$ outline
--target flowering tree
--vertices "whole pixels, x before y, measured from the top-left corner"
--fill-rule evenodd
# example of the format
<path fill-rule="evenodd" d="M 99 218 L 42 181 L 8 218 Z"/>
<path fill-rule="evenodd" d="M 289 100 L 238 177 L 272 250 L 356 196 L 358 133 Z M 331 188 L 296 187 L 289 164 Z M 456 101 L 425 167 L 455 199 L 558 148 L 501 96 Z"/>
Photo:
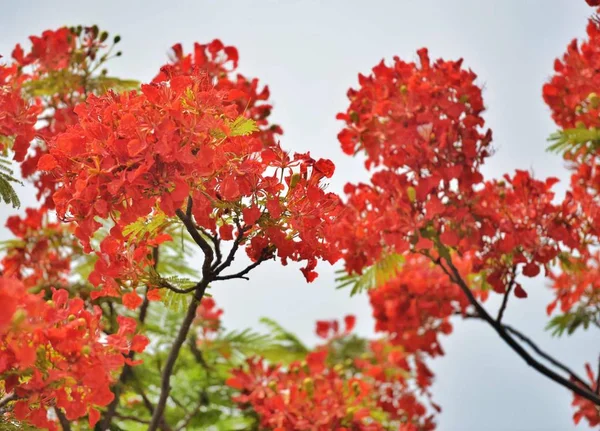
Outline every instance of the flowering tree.
<path fill-rule="evenodd" d="M 120 39 L 94 27 L 64 27 L 31 37 L 27 49 L 18 44 L 0 69 L 0 193 L 5 205 L 19 206 L 18 183 L 11 166 L 20 166 L 22 177 L 35 185 L 40 206 L 9 218 L 6 225 L 16 238 L 4 243 L 0 277 L 0 425 L 8 429 L 93 430 L 371 430 L 434 431 L 436 411 L 430 390 L 434 377 L 426 362 L 444 353 L 439 336 L 452 332 L 451 317 L 481 319 L 535 370 L 573 393 L 574 421 L 600 426 L 600 370 L 587 363 L 587 379 L 541 350 L 529 337 L 502 320 L 510 297 L 527 298 L 526 278 L 544 274 L 557 297 L 548 307 L 549 327 L 558 335 L 600 324 L 599 248 L 600 188 L 598 161 L 600 22 L 593 16 L 588 25 L 588 41 L 572 43 L 554 66 L 555 74 L 542 91 L 560 131 L 553 135 L 551 149 L 562 154 L 573 172 L 568 194 L 560 201 L 551 190 L 557 179 L 537 180 L 524 170 L 487 181 L 479 170 L 492 152 L 492 132 L 484 127 L 482 93 L 474 74 L 458 61 L 430 60 L 427 49 L 418 50 L 419 62 L 380 62 L 369 76 L 359 75 L 359 88 L 348 90 L 349 107 L 337 117 L 345 123 L 338 137 L 345 154 L 364 154 L 370 182 L 346 185 L 343 197 L 324 190 L 335 169 L 331 161 L 284 150 L 278 141 L 283 129 L 270 122 L 269 88 L 237 72 L 238 50 L 217 40 L 194 45 L 192 54 L 174 44 L 169 61 L 147 85 L 110 76 L 105 64 L 122 53 L 116 50 Z M 276 321 L 261 319 L 264 330 L 226 331 L 221 322 L 222 311 L 209 293 L 221 283 L 250 277 L 253 269 L 269 261 L 300 262 L 307 282 L 315 280 L 318 261 L 344 262 L 337 286 L 369 294 L 379 338 L 369 341 L 353 334 L 354 316 L 316 322 L 320 345 L 310 348 Z M 496 317 L 481 305 L 489 295 L 504 297 Z M 234 260 L 243 252 L 250 258 L 250 265 L 234 270 Z"/>

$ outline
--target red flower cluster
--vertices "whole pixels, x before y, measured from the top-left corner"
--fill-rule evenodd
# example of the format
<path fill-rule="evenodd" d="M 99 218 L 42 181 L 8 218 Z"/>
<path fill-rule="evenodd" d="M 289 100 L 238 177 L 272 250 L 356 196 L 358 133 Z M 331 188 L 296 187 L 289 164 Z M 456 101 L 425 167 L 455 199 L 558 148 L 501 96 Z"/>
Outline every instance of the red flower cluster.
<path fill-rule="evenodd" d="M 488 281 L 497 292 L 504 293 L 511 277 L 511 268 L 522 264 L 522 274 L 528 277 L 533 277 L 539 274 L 542 267 L 548 275 L 550 262 L 563 250 L 576 250 L 582 248 L 579 226 L 581 221 L 576 206 L 569 197 L 559 204 L 553 204 L 554 194 L 551 189 L 558 180 L 551 177 L 544 181 L 534 180 L 526 171 L 517 171 L 513 177 L 505 175 L 504 180 L 486 182 L 485 187 L 477 194 L 470 217 L 472 222 L 459 227 L 460 242 L 458 246 L 461 251 L 474 250 L 477 254 L 473 267 L 474 272 L 486 271 Z M 517 282 L 515 292 L 518 297 L 523 297 L 527 294 Z"/>
<path fill-rule="evenodd" d="M 577 425 L 583 418 L 587 421 L 590 427 L 595 427 L 600 426 L 600 408 L 592 402 L 575 394 L 572 404 L 576 409 L 576 411 L 572 418 Z M 587 362 L 585 366 L 590 388 L 598 394 L 598 384 L 599 380 L 595 376 L 591 366 Z"/>
<path fill-rule="evenodd" d="M 421 395 L 427 397 L 435 411 L 440 412 L 441 408 L 430 400 L 431 396 L 428 389 L 433 381 L 433 374 L 425 364 L 421 355 L 408 352 L 388 340 L 383 339 L 370 342 L 367 354 L 354 360 L 354 365 L 364 378 L 372 383 L 378 406 L 387 413 L 390 419 L 401 423 L 399 431 L 431 431 L 435 429 L 434 415 L 429 413 L 426 407 L 420 399 Z"/>
<path fill-rule="evenodd" d="M 205 339 L 209 334 L 217 332 L 221 327 L 221 317 L 223 313 L 223 309 L 217 307 L 215 300 L 211 297 L 204 297 L 201 302 L 196 311 L 196 318 L 195 323 L 199 326 L 203 336 Z"/>
<path fill-rule="evenodd" d="M 344 151 L 350 155 L 363 148 L 367 155 L 367 168 L 383 165 L 384 169 L 373 172 L 370 184 L 346 185 L 345 190 L 349 200 L 332 238 L 344 252 L 348 272 L 358 272 L 380 258 L 384 250 L 401 254 L 411 249 L 418 250 L 431 248 L 433 244 L 421 231 L 432 227 L 440 233 L 449 222 L 463 219 L 471 211 L 467 204 L 475 194 L 473 186 L 482 182 L 483 178 L 478 170 L 490 151 L 491 131 L 481 132 L 484 122 L 481 115 L 484 109 L 480 88 L 473 84 L 476 76 L 473 72 L 462 69 L 462 60 L 451 62 L 439 60 L 431 65 L 426 48 L 418 52 L 421 65 L 403 62 L 396 56 L 393 66 L 387 66 L 382 62 L 373 69 L 373 75 L 367 77 L 359 75 L 360 90 L 349 90 L 350 106 L 346 112 L 337 116 L 347 124 L 338 137 Z"/>
<path fill-rule="evenodd" d="M 259 137 L 253 135 L 254 123 L 241 115 L 232 99 L 240 90 L 216 90 L 204 72 L 193 75 L 174 76 L 170 80 L 142 86 L 142 93 L 108 94 L 101 97 L 89 96 L 87 103 L 76 108 L 80 122 L 51 143 L 51 153 L 40 159 L 39 168 L 54 173 L 63 186 L 53 195 L 59 216 L 77 221 L 76 235 L 83 241 L 85 250 L 89 251 L 89 239 L 100 226 L 95 217 L 110 218 L 116 223 L 110 235 L 122 242 L 122 230 L 129 224 L 152 213 L 158 207 L 170 217 L 191 198 L 193 202 L 192 213 L 198 225 L 212 232 L 219 231 L 223 239 L 233 239 L 233 226 L 243 228 L 251 239 L 248 246 L 249 256 L 256 260 L 268 247 L 275 246 L 281 259 L 306 260 L 305 276 L 310 282 L 316 274 L 313 270 L 319 257 L 333 261 L 339 256 L 336 250 L 320 240 L 335 218 L 339 198 L 322 190 L 322 181 L 333 174 L 333 164 L 327 160 L 314 160 L 307 154 L 290 157 L 278 147 L 265 148 Z"/>
<path fill-rule="evenodd" d="M 338 320 L 320 320 L 316 322 L 316 328 L 315 332 L 320 338 L 327 339 L 335 338 L 349 334 L 354 328 L 356 321 L 356 317 L 352 315 L 348 315 L 344 317 L 344 330 L 341 334 L 340 330 L 340 326 Z"/>
<path fill-rule="evenodd" d="M 562 59 L 556 59 L 554 65 L 555 74 L 549 82 L 543 86 L 543 98 L 552 111 L 552 117 L 558 126 L 564 129 L 574 128 L 580 125 L 586 128 L 598 127 L 600 123 L 600 96 L 596 93 L 600 87 L 600 74 L 598 70 L 600 63 L 600 27 L 597 20 L 593 18 L 588 21 L 587 30 L 588 40 L 580 44 L 575 38 L 568 47 Z"/>
<path fill-rule="evenodd" d="M 322 351 L 308 354 L 305 363 L 296 362 L 290 365 L 289 369 L 284 370 L 277 366 L 267 366 L 262 359 L 248 361 L 247 370 L 234 370 L 233 375 L 227 382 L 230 386 L 241 391 L 240 395 L 233 399 L 240 404 L 250 404 L 259 415 L 261 426 L 278 431 L 307 430 L 324 431 L 334 430 L 347 431 L 353 430 L 376 431 L 385 429 L 371 417 L 371 412 L 376 406 L 372 397 L 372 387 L 366 382 L 357 378 L 346 379 L 332 368 L 328 367 L 326 363 L 327 351 Z"/>
<path fill-rule="evenodd" d="M 0 136 L 14 136 L 14 140 L 12 148 L 15 152 L 15 158 L 22 161 L 29 147 L 29 143 L 34 137 L 36 133 L 34 127 L 36 123 L 38 115 L 42 112 L 43 108 L 37 103 L 30 103 L 21 96 L 17 65 L 0 65 Z M 0 151 L 6 150 L 6 146 L 5 142 L 0 142 Z"/>
<path fill-rule="evenodd" d="M 452 330 L 450 319 L 453 315 L 466 313 L 469 304 L 468 299 L 440 268 L 432 264 L 426 257 L 418 255 L 408 255 L 405 261 L 397 271 L 396 276 L 386 283 L 371 290 L 369 295 L 374 317 L 376 322 L 375 330 L 388 333 L 392 344 L 401 346 L 408 353 L 424 352 L 431 356 L 444 355 L 439 340 L 439 334 L 449 334 Z M 466 276 L 470 273 L 469 262 L 465 261 L 461 267 Z"/>
<path fill-rule="evenodd" d="M 600 306 L 600 252 L 582 258 L 568 257 L 563 258 L 559 273 L 551 273 L 552 284 L 551 286 L 555 293 L 556 297 L 554 301 L 548 306 L 547 311 L 549 315 L 559 303 L 560 309 L 563 313 L 571 311 L 576 306 L 581 305 L 592 310 Z"/>
<path fill-rule="evenodd" d="M 345 153 L 352 155 L 363 148 L 367 155 L 367 167 L 381 164 L 393 170 L 403 169 L 409 174 L 416 188 L 426 191 L 438 187 L 441 180 L 446 183 L 457 179 L 459 188 L 467 188 L 483 179 L 477 170 L 488 155 L 491 132 L 483 133 L 478 129 L 485 124 L 481 114 L 484 109 L 480 88 L 473 83 L 477 76 L 472 72 L 462 69 L 462 59 L 456 62 L 439 60 L 431 64 L 427 49 L 418 50 L 420 65 L 405 62 L 395 57 L 393 66 L 386 66 L 383 61 L 373 68 L 373 75 L 367 77 L 359 75 L 360 90 L 348 90 L 348 97 L 351 103 L 346 113 L 338 114 L 338 119 L 346 121 L 346 127 L 338 136 Z"/>
<path fill-rule="evenodd" d="M 340 375 L 346 378 L 359 378 L 372 386 L 371 396 L 376 406 L 386 413 L 385 426 L 398 423 L 403 424 L 399 429 L 409 431 L 432 431 L 435 427 L 434 416 L 429 414 L 419 395 L 431 396 L 428 390 L 432 383 L 433 375 L 422 359 L 422 352 L 406 349 L 394 338 L 396 334 L 390 334 L 385 339 L 370 341 L 366 349 L 355 356 L 348 356 L 346 342 L 351 344 L 357 339 L 350 334 L 355 324 L 355 316 L 349 315 L 344 318 L 345 331 L 341 333 L 339 320 L 317 321 L 316 328 L 317 335 L 326 340 L 326 344 L 317 347 L 315 352 L 327 352 L 329 362 Z M 441 411 L 437 405 L 431 403 L 435 410 Z M 350 367 L 343 367 L 349 363 Z"/>
<path fill-rule="evenodd" d="M 142 352 L 149 341 L 144 337 L 135 333 L 136 322 L 133 318 L 119 317 L 119 331 L 103 340 L 100 325 L 101 310 L 95 306 L 92 312 L 85 309 L 83 300 L 79 298 L 69 299 L 66 290 L 54 290 L 52 301 L 46 302 L 39 296 L 29 294 L 21 282 L 8 278 L 0 278 L 0 301 L 3 307 L 3 312 L 0 318 L 0 373 L 6 393 L 14 393 L 17 399 L 12 412 L 18 420 L 26 420 L 33 425 L 53 430 L 57 429 L 55 424 L 48 419 L 47 411 L 52 408 L 61 408 L 70 421 L 88 415 L 92 429 L 100 415 L 94 406 L 106 406 L 114 397 L 109 385 L 113 382 L 113 373 L 120 369 L 127 360 L 124 355 L 131 351 Z"/>
<path fill-rule="evenodd" d="M 154 78 L 153 82 L 163 82 L 175 76 L 192 74 L 201 70 L 208 74 L 218 90 L 228 91 L 232 102 L 237 106 L 239 112 L 247 118 L 253 119 L 260 130 L 258 134 L 266 148 L 277 145 L 277 136 L 283 133 L 282 129 L 278 126 L 269 124 L 268 118 L 273 107 L 268 101 L 270 93 L 267 85 L 259 90 L 258 78 L 249 79 L 240 74 L 233 75 L 238 65 L 239 58 L 237 49 L 232 46 L 226 46 L 217 38 L 208 44 L 194 43 L 194 53 L 185 55 L 181 44 L 177 44 L 172 47 L 171 63 L 162 67 L 160 73 Z"/>
<path fill-rule="evenodd" d="M 17 278 L 23 282 L 26 287 L 66 285 L 71 263 L 71 256 L 80 249 L 68 226 L 50 221 L 46 210 L 26 209 L 26 217 L 12 216 L 7 219 L 6 227 L 19 239 L 12 242 L 5 255 L 0 262 L 4 276 Z"/>
<path fill-rule="evenodd" d="M 91 81 L 92 73 L 101 64 L 108 59 L 110 52 L 104 51 L 108 34 L 95 27 L 63 28 L 45 31 L 39 36 L 30 36 L 31 48 L 26 52 L 18 43 L 12 53 L 13 62 L 10 66 L 0 67 L 0 135 L 16 136 L 13 146 L 15 160 L 22 162 L 21 168 L 23 177 L 32 179 L 38 190 L 38 200 L 42 197 L 46 199 L 45 205 L 52 207 L 51 195 L 55 189 L 54 177 L 38 172 L 37 167 L 38 161 L 47 151 L 47 143 L 55 136 L 77 121 L 73 109 L 89 93 L 103 91 L 105 87 L 110 85 L 110 79 Z M 21 127 L 3 130 L 2 115 L 6 115 Z M 27 153 L 31 144 L 33 150 Z M 37 128 L 32 128 L 40 120 Z M 25 101 L 29 100 L 29 107 Z"/>

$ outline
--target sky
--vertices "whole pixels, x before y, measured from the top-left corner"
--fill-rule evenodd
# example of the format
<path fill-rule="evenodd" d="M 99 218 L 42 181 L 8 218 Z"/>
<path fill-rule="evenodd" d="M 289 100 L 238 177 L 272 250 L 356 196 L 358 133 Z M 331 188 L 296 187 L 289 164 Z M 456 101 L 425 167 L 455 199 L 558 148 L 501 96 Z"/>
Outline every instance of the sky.
<path fill-rule="evenodd" d="M 285 129 L 280 143 L 287 149 L 332 159 L 337 167 L 329 189 L 340 193 L 345 183 L 367 179 L 360 159 L 351 159 L 342 153 L 336 137 L 342 126 L 334 116 L 347 108 L 346 90 L 357 85 L 357 73 L 365 74 L 383 58 L 390 60 L 395 55 L 415 61 L 417 48 L 428 47 L 432 58 L 465 59 L 465 66 L 475 70 L 484 89 L 487 125 L 493 129 L 495 154 L 484 167 L 485 178 L 497 178 L 516 169 L 532 170 L 537 178 L 552 176 L 568 181 L 568 173 L 561 158 L 545 151 L 547 138 L 555 129 L 541 97 L 541 87 L 551 74 L 553 61 L 574 37 L 584 37 L 586 20 L 591 12 L 583 0 L 513 0 L 491 1 L 472 0 L 318 1 L 205 1 L 64 1 L 0 0 L 0 54 L 8 57 L 15 43 L 27 43 L 27 36 L 64 25 L 96 25 L 122 37 L 123 56 L 108 64 L 111 74 L 144 82 L 150 80 L 165 61 L 169 47 L 180 41 L 188 51 L 195 41 L 207 43 L 216 37 L 240 50 L 240 72 L 269 85 L 274 106 L 272 119 Z M 590 429 L 572 424 L 571 393 L 528 368 L 484 323 L 474 321 L 456 322 L 454 333 L 442 341 L 447 355 L 430 362 L 437 377 L 432 391 L 443 410 L 438 419 L 440 431 L 562 431 Z M 366 295 L 350 298 L 346 290 L 335 290 L 335 269 L 323 263 L 318 267 L 319 278 L 307 285 L 297 266 L 267 262 L 251 273 L 251 281 L 234 281 L 213 287 L 212 294 L 225 310 L 224 323 L 230 330 L 256 326 L 261 315 L 271 317 L 301 336 L 308 343 L 315 343 L 314 320 L 340 318 L 349 313 L 358 316 L 357 333 L 373 337 L 373 323 Z M 544 306 L 552 300 L 543 279 L 525 282 L 530 297 L 524 300 L 511 299 L 505 321 L 531 336 L 543 348 L 583 374 L 584 362 L 597 362 L 599 340 L 597 334 L 581 333 L 565 339 L 554 339 L 543 329 L 548 320 Z M 20 189 L 24 208 L 35 205 L 32 189 Z M 12 213 L 0 206 L 0 225 Z M 500 301 L 492 300 L 485 306 L 495 313 Z M 10 237 L 5 229 L 1 229 L 0 240 Z"/>

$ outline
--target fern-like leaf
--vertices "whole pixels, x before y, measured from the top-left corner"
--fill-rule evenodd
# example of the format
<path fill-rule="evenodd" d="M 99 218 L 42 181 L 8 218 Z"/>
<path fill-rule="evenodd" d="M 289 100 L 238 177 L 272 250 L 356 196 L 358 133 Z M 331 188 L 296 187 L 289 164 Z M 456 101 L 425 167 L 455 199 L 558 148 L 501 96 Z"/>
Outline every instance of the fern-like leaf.
<path fill-rule="evenodd" d="M 251 119 L 247 118 L 243 116 L 239 116 L 239 117 L 229 124 L 230 130 L 230 136 L 245 136 L 253 133 L 259 131 L 255 121 Z"/>
<path fill-rule="evenodd" d="M 385 256 L 373 265 L 369 267 L 361 274 L 346 274 L 336 278 L 336 282 L 340 283 L 335 287 L 339 289 L 351 287 L 350 297 L 366 291 L 385 283 L 394 277 L 401 266 L 404 262 L 404 256 L 392 253 Z M 341 269 L 338 273 L 345 273 Z"/>
<path fill-rule="evenodd" d="M 14 176 L 14 172 L 11 168 L 11 162 L 4 158 L 0 157 L 0 201 L 3 200 L 6 204 L 10 204 L 14 208 L 20 207 L 20 200 L 16 192 L 13 187 L 12 183 L 23 185 L 23 183 Z"/>
<path fill-rule="evenodd" d="M 549 146 L 547 150 L 551 152 L 560 153 L 564 153 L 570 151 L 575 151 L 583 147 L 587 147 L 588 151 L 596 151 L 600 146 L 600 130 L 593 128 L 589 129 L 585 128 L 576 128 L 572 129 L 567 129 L 554 133 L 549 137 L 548 141 L 552 142 Z"/>

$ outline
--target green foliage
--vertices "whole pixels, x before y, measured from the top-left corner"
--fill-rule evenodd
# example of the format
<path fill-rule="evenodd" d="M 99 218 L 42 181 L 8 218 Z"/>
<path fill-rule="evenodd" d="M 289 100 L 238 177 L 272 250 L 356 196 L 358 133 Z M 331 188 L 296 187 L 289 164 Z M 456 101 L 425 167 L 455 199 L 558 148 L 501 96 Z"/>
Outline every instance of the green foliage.
<path fill-rule="evenodd" d="M 12 420 L 10 420 L 1 416 L 0 417 L 0 431 L 35 431 L 40 429 Z"/>
<path fill-rule="evenodd" d="M 255 132 L 259 131 L 255 121 L 249 118 L 242 116 L 240 116 L 232 122 L 228 124 L 231 131 L 230 136 L 244 136 L 249 135 Z"/>
<path fill-rule="evenodd" d="M 11 167 L 11 163 L 7 158 L 0 157 L 0 201 L 3 200 L 6 204 L 10 204 L 14 208 L 20 207 L 20 200 L 11 183 L 16 183 L 22 185 L 24 184 L 14 176 L 14 172 Z"/>
<path fill-rule="evenodd" d="M 101 94 L 110 89 L 118 92 L 136 89 L 139 87 L 139 82 L 134 80 L 124 80 L 114 77 L 109 77 L 104 75 L 92 76 L 79 73 L 75 73 L 66 69 L 54 71 L 42 78 L 25 82 L 23 89 L 27 96 L 32 98 L 37 97 L 50 97 L 56 94 L 60 94 L 69 93 L 73 88 L 77 88 L 81 86 L 85 87 L 88 92 L 92 92 L 96 94 Z"/>
<path fill-rule="evenodd" d="M 140 85 L 139 81 L 135 80 L 127 80 L 101 75 L 88 80 L 88 89 L 96 93 L 100 94 L 104 93 L 109 90 L 112 90 L 116 92 L 122 92 L 127 91 L 134 90 L 138 89 Z"/>
<path fill-rule="evenodd" d="M 330 343 L 328 361 L 332 365 L 343 364 L 355 358 L 362 356 L 368 349 L 368 343 L 366 339 L 358 337 L 359 336 L 353 334 L 348 336 L 337 338 Z"/>
<path fill-rule="evenodd" d="M 189 279 L 196 280 L 200 279 L 200 270 L 189 266 L 188 262 L 196 255 L 197 246 L 191 237 L 185 233 L 184 227 L 178 223 L 173 223 L 165 228 L 164 233 L 170 234 L 174 241 L 166 242 L 160 245 L 160 257 L 157 269 L 159 274 L 173 274 Z"/>
<path fill-rule="evenodd" d="M 571 335 L 579 328 L 583 327 L 583 329 L 587 330 L 591 324 L 597 323 L 600 316 L 597 310 L 588 310 L 583 307 L 577 308 L 577 310 L 553 317 L 547 325 L 545 330 L 550 330 L 552 335 L 559 337 L 565 335 L 563 334 Z"/>
<path fill-rule="evenodd" d="M 249 135 L 255 132 L 259 131 L 255 121 L 249 118 L 243 116 L 239 116 L 233 121 L 226 121 L 226 123 L 229 128 L 229 135 L 225 134 L 222 130 L 212 130 L 211 132 L 214 137 L 218 139 L 223 139 L 228 136 L 244 136 Z"/>
<path fill-rule="evenodd" d="M 123 235 L 129 237 L 130 240 L 138 240 L 142 239 L 147 235 L 151 236 L 160 230 L 165 226 L 170 224 L 171 222 L 165 214 L 161 211 L 157 211 L 149 217 L 141 217 L 134 222 L 126 226 L 123 230 Z"/>
<path fill-rule="evenodd" d="M 585 128 L 576 128 L 574 129 L 566 129 L 552 134 L 548 139 L 551 143 L 547 151 L 558 153 L 563 153 L 571 151 L 576 151 L 585 146 L 590 153 L 598 149 L 600 145 L 600 130 L 593 128 L 589 129 Z"/>
<path fill-rule="evenodd" d="M 366 291 L 385 283 L 394 277 L 397 273 L 399 267 L 403 265 L 405 258 L 401 255 L 392 253 L 382 257 L 378 262 L 368 268 L 361 274 L 345 274 L 335 279 L 339 284 L 335 287 L 339 289 L 351 287 L 350 297 Z M 341 270 L 336 273 L 345 273 Z"/>

